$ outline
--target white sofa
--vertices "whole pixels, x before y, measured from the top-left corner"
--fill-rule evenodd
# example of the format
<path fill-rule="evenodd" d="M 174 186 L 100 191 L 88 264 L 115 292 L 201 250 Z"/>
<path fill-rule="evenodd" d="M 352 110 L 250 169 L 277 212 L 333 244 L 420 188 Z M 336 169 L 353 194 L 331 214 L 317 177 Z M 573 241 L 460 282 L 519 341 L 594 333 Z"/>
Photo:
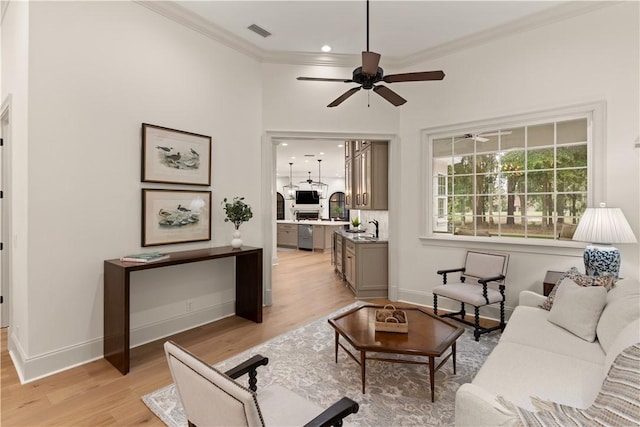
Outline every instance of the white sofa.
<path fill-rule="evenodd" d="M 640 281 L 633 279 L 621 279 L 606 295 L 606 304 L 597 322 L 595 342 L 589 342 L 558 326 L 548 320 L 550 312 L 538 307 L 546 297 L 529 291 L 521 292 L 518 306 L 514 311 L 497 345 L 472 382 L 462 385 L 456 393 L 455 418 L 457 426 L 492 426 L 508 424 L 511 416 L 497 400 L 498 395 L 516 405 L 535 412 L 531 396 L 583 409 L 587 408 L 593 403 L 616 356 L 627 347 L 640 342 Z"/>

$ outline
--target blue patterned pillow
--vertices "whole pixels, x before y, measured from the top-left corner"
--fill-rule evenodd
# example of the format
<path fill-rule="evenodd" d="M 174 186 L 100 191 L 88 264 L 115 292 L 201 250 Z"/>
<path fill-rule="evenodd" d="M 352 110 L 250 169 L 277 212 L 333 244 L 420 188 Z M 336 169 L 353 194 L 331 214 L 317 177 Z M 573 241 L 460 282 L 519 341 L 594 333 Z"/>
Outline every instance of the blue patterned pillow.
<path fill-rule="evenodd" d="M 547 311 L 551 310 L 559 284 L 566 278 L 568 278 L 580 286 L 603 286 L 608 291 L 612 289 L 615 283 L 615 276 L 611 273 L 606 272 L 599 276 L 591 276 L 580 273 L 576 267 L 572 267 L 569 271 L 565 272 L 563 276 L 558 280 L 546 299 L 539 307 Z"/>

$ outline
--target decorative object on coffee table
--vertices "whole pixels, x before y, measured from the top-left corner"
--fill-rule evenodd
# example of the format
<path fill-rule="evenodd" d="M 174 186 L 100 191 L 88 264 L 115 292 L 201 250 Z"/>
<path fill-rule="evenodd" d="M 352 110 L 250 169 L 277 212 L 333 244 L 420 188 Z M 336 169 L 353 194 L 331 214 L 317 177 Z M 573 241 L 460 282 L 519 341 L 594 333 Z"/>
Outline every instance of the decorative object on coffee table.
<path fill-rule="evenodd" d="M 406 311 L 396 309 L 396 307 L 391 304 L 387 304 L 381 309 L 377 309 L 375 313 L 376 320 L 375 327 L 375 331 L 385 332 L 408 333 L 408 321 Z"/>
<path fill-rule="evenodd" d="M 234 197 L 233 202 L 228 202 L 228 198 L 224 198 L 222 203 L 226 215 L 225 222 L 231 222 L 234 224 L 235 230 L 233 234 L 233 238 L 230 245 L 234 248 L 240 248 L 242 245 L 241 234 L 239 230 L 240 225 L 252 218 L 252 211 L 250 206 L 244 202 L 244 197 Z"/>
<path fill-rule="evenodd" d="M 586 274 L 593 276 L 598 276 L 606 272 L 614 274 L 616 281 L 619 277 L 619 273 L 621 258 L 619 250 L 611 244 L 637 243 L 636 237 L 620 208 L 607 208 L 605 203 L 600 203 L 599 208 L 587 208 L 580 219 L 578 226 L 573 236 L 573 240 L 592 243 L 585 248 L 584 256 L 585 270 Z"/>

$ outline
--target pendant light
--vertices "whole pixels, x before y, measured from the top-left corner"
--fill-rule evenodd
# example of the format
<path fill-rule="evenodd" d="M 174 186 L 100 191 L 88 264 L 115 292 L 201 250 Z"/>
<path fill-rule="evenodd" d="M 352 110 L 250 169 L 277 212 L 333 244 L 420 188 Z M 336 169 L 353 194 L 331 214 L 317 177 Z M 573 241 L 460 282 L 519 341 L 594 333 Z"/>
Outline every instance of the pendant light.
<path fill-rule="evenodd" d="M 290 168 L 290 180 L 288 185 L 283 186 L 283 191 L 285 198 L 289 199 L 294 200 L 296 195 L 296 192 L 299 188 L 299 186 L 293 184 L 292 181 L 292 167 L 293 163 L 289 162 Z"/>
<path fill-rule="evenodd" d="M 321 159 L 318 159 L 319 175 L 318 181 L 314 183 L 311 184 L 312 190 L 318 191 L 317 192 L 320 199 L 326 199 L 328 194 L 328 185 L 323 183 L 322 184 L 321 175 Z"/>

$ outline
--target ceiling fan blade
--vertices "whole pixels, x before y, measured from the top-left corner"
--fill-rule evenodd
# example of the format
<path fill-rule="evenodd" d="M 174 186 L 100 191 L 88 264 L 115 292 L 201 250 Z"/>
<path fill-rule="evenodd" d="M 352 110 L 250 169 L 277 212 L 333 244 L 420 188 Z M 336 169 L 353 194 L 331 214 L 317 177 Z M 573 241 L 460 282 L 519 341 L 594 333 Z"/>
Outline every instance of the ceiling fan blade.
<path fill-rule="evenodd" d="M 335 82 L 342 82 L 346 83 L 353 82 L 353 80 L 349 79 L 326 78 L 305 77 L 297 77 L 297 80 L 304 81 L 314 81 Z"/>
<path fill-rule="evenodd" d="M 339 105 L 345 100 L 352 95 L 360 90 L 362 88 L 359 86 L 348 90 L 339 97 L 329 104 L 327 107 L 334 107 Z"/>
<path fill-rule="evenodd" d="M 374 91 L 395 106 L 400 106 L 407 102 L 406 100 L 396 93 L 390 89 L 385 86 L 378 85 L 373 88 Z"/>
<path fill-rule="evenodd" d="M 377 53 L 368 51 L 362 51 L 362 72 L 367 75 L 371 76 L 375 76 L 377 73 L 379 63 L 381 55 Z"/>
<path fill-rule="evenodd" d="M 436 71 L 418 72 L 387 75 L 382 80 L 387 83 L 403 82 L 418 81 L 423 81 L 442 80 L 445 76 L 444 72 L 440 70 Z"/>

